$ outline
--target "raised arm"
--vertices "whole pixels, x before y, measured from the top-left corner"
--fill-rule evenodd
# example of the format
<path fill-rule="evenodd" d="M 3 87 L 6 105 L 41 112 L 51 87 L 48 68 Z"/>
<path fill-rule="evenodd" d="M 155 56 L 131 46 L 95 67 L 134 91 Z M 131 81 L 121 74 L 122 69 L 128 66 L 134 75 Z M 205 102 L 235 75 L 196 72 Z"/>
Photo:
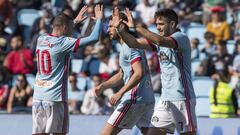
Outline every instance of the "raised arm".
<path fill-rule="evenodd" d="M 157 44 L 159 46 L 171 48 L 177 48 L 177 47 L 172 38 L 168 37 L 161 36 L 150 31 L 142 27 L 137 25 L 136 27 L 136 31 L 141 35 L 152 42 Z"/>
<path fill-rule="evenodd" d="M 115 8 L 113 12 L 113 19 L 112 17 L 113 26 L 116 28 L 117 32 L 123 41 L 131 48 L 136 48 L 143 49 L 152 50 L 152 47 L 149 46 L 148 42 L 145 40 L 136 39 L 134 36 L 127 32 L 127 31 L 125 27 L 126 24 L 129 28 L 134 28 L 134 24 L 132 15 L 129 9 L 127 8 L 126 7 L 125 13 L 127 17 L 128 21 L 121 20 L 119 16 L 119 9 L 117 8 Z M 125 26 L 124 24 L 122 23 L 125 23 Z"/>
<path fill-rule="evenodd" d="M 87 37 L 85 37 L 81 39 L 79 47 L 82 47 L 98 41 L 98 38 L 99 40 L 101 30 L 103 14 L 103 8 L 102 4 L 100 7 L 100 5 L 96 5 L 94 9 L 95 13 L 95 17 L 91 18 L 97 21 L 96 22 L 96 23 L 93 30 L 89 36 Z M 74 21 L 75 23 L 76 21 L 78 17 L 76 17 L 76 19 Z M 80 16 L 83 16 L 83 14 L 80 14 Z M 79 22 L 78 20 L 77 22 Z"/>

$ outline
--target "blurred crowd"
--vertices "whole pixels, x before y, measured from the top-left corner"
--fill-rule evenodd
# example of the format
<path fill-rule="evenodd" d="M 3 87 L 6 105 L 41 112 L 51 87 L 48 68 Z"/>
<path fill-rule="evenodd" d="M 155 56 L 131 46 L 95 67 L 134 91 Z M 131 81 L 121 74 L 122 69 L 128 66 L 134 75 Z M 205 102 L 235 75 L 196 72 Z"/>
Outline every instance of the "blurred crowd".
<path fill-rule="evenodd" d="M 106 90 L 101 96 L 95 98 L 92 94 L 92 89 L 100 83 L 116 73 L 119 69 L 118 59 L 119 45 L 116 41 L 111 41 L 107 33 L 108 23 L 108 18 L 111 14 L 111 10 L 117 5 L 122 11 L 127 7 L 131 10 L 135 19 L 136 23 L 156 32 L 154 16 L 154 12 L 160 9 L 167 8 L 175 9 L 179 16 L 179 28 L 185 33 L 191 28 L 193 24 L 203 26 L 205 30 L 204 34 L 195 37 L 191 39 L 192 54 L 192 61 L 199 61 L 199 66 L 194 71 L 193 77 L 200 76 L 206 76 L 210 77 L 217 82 L 224 82 L 231 87 L 236 99 L 240 90 L 240 22 L 240 2 L 237 0 L 0 0 L 0 110 L 10 113 L 27 112 L 31 112 L 31 107 L 33 91 L 33 82 L 29 82 L 28 76 L 36 76 L 37 68 L 35 50 L 38 36 L 43 33 L 51 33 L 51 25 L 54 17 L 62 12 L 74 18 L 84 5 L 88 5 L 88 9 L 87 13 L 89 17 L 81 24 L 74 26 L 74 31 L 73 38 L 84 37 L 90 34 L 95 23 L 90 17 L 94 14 L 93 8 L 95 4 L 100 3 L 104 4 L 104 13 L 105 17 L 99 42 L 90 46 L 78 49 L 77 53 L 71 56 L 69 80 L 69 112 L 75 114 L 97 114 L 101 115 L 106 114 L 110 114 L 113 110 L 108 101 L 109 97 L 118 90 L 118 87 Z M 149 67 L 151 72 L 154 91 L 157 95 L 161 95 L 161 87 L 160 72 L 158 57 L 155 52 L 146 52 Z M 235 48 L 233 53 L 227 52 L 227 46 L 230 41 L 234 44 Z M 79 85 L 79 79 L 89 81 L 83 86 Z M 75 60 L 80 61 L 81 66 L 77 65 L 73 61 Z M 226 79 L 221 79 L 220 73 L 224 73 Z M 204 42 L 199 40 L 204 38 Z M 235 97 L 231 95 L 229 98 Z"/>

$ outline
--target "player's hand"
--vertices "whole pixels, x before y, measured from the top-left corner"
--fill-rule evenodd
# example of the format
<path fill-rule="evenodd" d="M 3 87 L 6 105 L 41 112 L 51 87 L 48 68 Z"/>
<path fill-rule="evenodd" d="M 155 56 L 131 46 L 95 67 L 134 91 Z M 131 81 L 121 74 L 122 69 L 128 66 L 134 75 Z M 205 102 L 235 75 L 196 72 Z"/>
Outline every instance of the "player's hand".
<path fill-rule="evenodd" d="M 96 87 L 95 88 L 93 92 L 94 96 L 97 97 L 102 93 L 103 89 L 103 85 L 101 84 Z"/>
<path fill-rule="evenodd" d="M 110 104 L 113 106 L 117 104 L 117 102 L 121 99 L 122 95 L 122 94 L 118 92 L 116 93 L 112 96 L 110 100 Z"/>
<path fill-rule="evenodd" d="M 120 19 L 119 13 L 119 9 L 116 7 L 115 7 L 112 12 L 112 21 L 113 27 L 117 28 L 118 26 L 119 28 L 120 23 L 121 25 L 122 19 Z"/>
<path fill-rule="evenodd" d="M 131 11 L 130 12 L 129 8 L 126 8 L 125 10 L 125 14 L 127 17 L 128 21 L 123 20 L 123 24 L 124 23 L 130 28 L 134 28 L 135 26 L 134 22 Z"/>
<path fill-rule="evenodd" d="M 103 17 L 103 5 L 98 5 L 100 4 L 96 5 L 94 9 L 95 15 L 95 17 L 92 17 L 92 19 L 97 20 L 98 19 L 102 19 Z"/>
<path fill-rule="evenodd" d="M 84 15 L 88 9 L 87 5 L 86 7 L 85 5 L 80 11 L 77 16 L 74 20 L 74 23 L 79 23 L 83 21 L 88 17 L 86 16 L 84 16 Z"/>

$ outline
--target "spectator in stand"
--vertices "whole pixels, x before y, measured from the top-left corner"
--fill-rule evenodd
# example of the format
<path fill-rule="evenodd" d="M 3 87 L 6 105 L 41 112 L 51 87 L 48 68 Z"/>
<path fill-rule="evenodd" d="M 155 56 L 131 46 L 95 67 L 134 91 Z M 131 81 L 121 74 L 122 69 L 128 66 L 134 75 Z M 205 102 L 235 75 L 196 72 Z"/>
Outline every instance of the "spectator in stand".
<path fill-rule="evenodd" d="M 208 32 L 212 32 L 215 36 L 215 43 L 218 44 L 220 40 L 224 40 L 225 41 L 229 40 L 230 36 L 230 28 L 228 23 L 226 22 L 224 14 L 225 9 L 224 8 L 219 6 L 214 6 L 216 7 L 212 7 L 211 12 L 212 12 L 211 17 L 211 23 L 210 21 L 207 25 L 206 31 Z"/>
<path fill-rule="evenodd" d="M 210 118 L 225 118 L 236 117 L 237 115 L 238 105 L 237 98 L 235 94 L 234 89 L 228 85 L 230 77 L 230 76 L 227 70 L 224 70 L 217 73 L 217 78 L 215 79 L 215 83 L 213 88 L 211 88 L 209 96 L 211 105 L 211 111 Z"/>
<path fill-rule="evenodd" d="M 78 88 L 77 83 L 78 79 L 77 81 L 77 75 L 76 73 L 72 73 L 70 74 L 68 79 L 70 84 L 68 90 L 68 100 L 69 112 L 74 114 L 79 113 L 80 113 L 80 108 L 83 101 L 84 96 L 85 92 L 85 90 L 82 90 Z"/>
<path fill-rule="evenodd" d="M 215 38 L 214 34 L 210 32 L 206 32 L 204 35 L 204 37 L 206 41 L 204 47 L 201 51 L 203 53 L 208 57 L 208 56 L 213 55 L 216 53 L 216 46 L 214 42 Z"/>
<path fill-rule="evenodd" d="M 110 97 L 113 95 L 113 91 L 112 89 L 108 89 L 103 92 L 104 93 L 97 97 L 96 98 L 93 94 L 93 90 L 95 89 L 89 89 L 91 90 L 87 90 L 87 91 L 84 98 L 83 103 L 81 107 L 81 112 L 84 114 L 88 115 L 99 114 L 97 115 L 109 114 L 111 111 L 110 107 L 109 102 Z M 93 85 L 94 88 L 99 85 L 102 81 L 101 77 L 98 75 L 93 75 L 92 77 Z"/>
<path fill-rule="evenodd" d="M 195 38 L 191 39 L 191 60 L 193 61 L 194 60 L 198 60 L 199 58 L 199 48 L 198 50 L 199 43 L 200 43 L 198 38 Z"/>
<path fill-rule="evenodd" d="M 212 19 L 210 19 L 211 17 L 210 16 L 212 7 L 216 6 L 220 6 L 225 7 L 228 1 L 226 0 L 205 0 L 205 1 L 202 5 L 203 12 L 203 16 L 202 21 L 203 19 L 203 24 L 205 25 Z"/>
<path fill-rule="evenodd" d="M 240 40 L 237 40 L 234 53 L 233 56 L 233 61 L 232 65 L 230 69 L 230 72 L 232 76 L 231 77 L 231 81 L 230 83 L 233 88 L 235 88 L 236 87 L 239 82 L 240 84 L 240 79 L 239 81 L 240 75 Z"/>
<path fill-rule="evenodd" d="M 138 18 L 141 20 L 148 26 L 154 23 L 154 13 L 155 13 L 157 9 L 157 5 L 151 5 L 149 2 L 149 0 L 142 0 L 136 7 L 137 17 Z"/>
<path fill-rule="evenodd" d="M 11 2 L 8 0 L 0 0 L 0 19 L 4 20 L 4 24 L 7 25 L 9 25 L 11 21 L 13 12 L 13 10 Z"/>
<path fill-rule="evenodd" d="M 7 105 L 7 112 L 9 113 L 13 113 L 22 112 L 31 113 L 32 99 L 32 97 L 33 91 L 31 87 L 28 83 L 25 75 L 22 74 L 17 76 L 16 85 L 11 89 Z"/>
<path fill-rule="evenodd" d="M 49 33 L 51 30 L 51 22 L 53 18 L 52 9 L 52 7 L 47 4 L 43 4 L 41 11 L 41 17 L 37 18 L 34 22 L 31 28 L 30 34 L 30 38 L 32 38 L 39 33 L 42 29 L 46 29 Z"/>
<path fill-rule="evenodd" d="M 1 51 L 5 51 L 3 52 L 5 53 L 10 50 L 10 48 L 8 44 L 10 39 L 10 37 L 11 35 L 5 32 L 4 29 L 5 27 L 4 20 L 0 18 L 0 43 Z"/>
<path fill-rule="evenodd" d="M 219 44 L 216 45 L 216 53 L 211 55 L 206 59 L 202 60 L 195 74 L 197 76 L 209 76 L 213 78 L 213 79 L 216 78 L 216 74 L 218 71 L 222 71 L 229 68 L 232 62 L 232 56 L 229 54 L 228 54 L 226 46 L 226 41 L 220 41 Z"/>
<path fill-rule="evenodd" d="M 33 55 L 30 49 L 24 48 L 23 43 L 24 45 L 22 36 L 18 35 L 12 37 L 11 42 L 12 51 L 9 52 L 5 60 L 4 59 L 4 64 L 3 64 L 11 74 L 26 74 L 31 73 L 35 70 L 34 69 Z"/>

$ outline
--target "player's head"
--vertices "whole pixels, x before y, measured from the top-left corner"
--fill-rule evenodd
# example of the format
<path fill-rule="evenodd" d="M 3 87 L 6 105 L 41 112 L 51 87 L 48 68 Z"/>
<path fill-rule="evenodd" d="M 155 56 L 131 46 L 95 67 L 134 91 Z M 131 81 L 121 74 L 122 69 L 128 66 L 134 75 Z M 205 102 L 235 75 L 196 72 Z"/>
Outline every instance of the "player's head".
<path fill-rule="evenodd" d="M 58 31 L 58 33 L 62 34 L 60 35 L 70 36 L 72 35 L 73 23 L 73 19 L 67 15 L 66 15 L 63 13 L 59 15 L 54 18 L 53 25 L 53 31 Z"/>
<path fill-rule="evenodd" d="M 159 29 L 159 34 L 162 36 L 168 36 L 175 32 L 177 28 L 178 22 L 178 17 L 175 11 L 171 9 L 162 9 L 164 10 L 160 10 L 155 13 L 155 19 L 157 27 L 158 31 Z"/>
<path fill-rule="evenodd" d="M 112 20 L 112 16 L 109 17 L 109 18 L 108 33 L 111 39 L 119 39 L 119 37 L 117 33 L 115 28 L 113 27 Z M 120 12 L 119 15 L 120 19 L 127 21 L 127 16 L 123 13 Z M 126 29 L 128 27 L 124 24 L 120 24 L 123 25 L 125 26 Z"/>

